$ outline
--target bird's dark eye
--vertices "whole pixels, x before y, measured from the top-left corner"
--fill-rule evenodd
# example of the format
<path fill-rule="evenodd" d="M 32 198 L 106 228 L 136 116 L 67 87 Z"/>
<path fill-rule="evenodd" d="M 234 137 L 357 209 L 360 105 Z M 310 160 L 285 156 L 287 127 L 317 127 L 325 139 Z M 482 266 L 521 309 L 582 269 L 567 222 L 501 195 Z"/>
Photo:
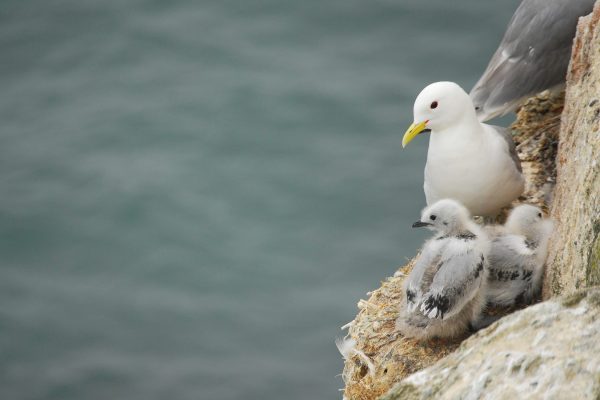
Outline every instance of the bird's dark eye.
<path fill-rule="evenodd" d="M 541 218 L 542 218 L 542 213 L 540 213 L 542 212 L 538 213 L 538 217 Z"/>
<path fill-rule="evenodd" d="M 430 105 L 430 108 L 433 109 L 437 108 L 438 107 L 438 103 L 437 101 L 433 101 Z"/>
<path fill-rule="evenodd" d="M 476 106 L 475 109 L 477 111 L 479 111 L 481 107 L 480 106 Z"/>
<path fill-rule="evenodd" d="M 437 216 L 435 215 L 431 215 L 430 218 L 430 220 L 436 220 Z"/>

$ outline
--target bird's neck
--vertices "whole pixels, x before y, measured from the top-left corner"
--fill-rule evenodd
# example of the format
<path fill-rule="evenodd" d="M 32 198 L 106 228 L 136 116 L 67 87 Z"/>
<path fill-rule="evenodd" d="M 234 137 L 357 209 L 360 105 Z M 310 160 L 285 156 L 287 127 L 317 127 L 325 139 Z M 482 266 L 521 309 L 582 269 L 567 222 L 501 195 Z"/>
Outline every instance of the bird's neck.
<path fill-rule="evenodd" d="M 546 233 L 540 226 L 533 225 L 523 228 L 514 231 L 513 234 L 519 235 L 523 237 L 528 241 L 536 244 L 543 240 Z"/>
<path fill-rule="evenodd" d="M 449 140 L 456 141 L 478 141 L 484 135 L 484 127 L 476 118 L 474 114 L 464 113 L 462 117 L 456 120 L 451 124 L 445 126 L 439 129 L 432 129 L 431 136 L 433 141 L 445 141 Z"/>
<path fill-rule="evenodd" d="M 458 233 L 458 236 L 475 236 L 470 238 L 473 239 L 482 235 L 482 231 L 479 226 L 471 221 L 467 221 L 460 229 Z"/>
<path fill-rule="evenodd" d="M 469 157 L 474 156 L 473 152 L 477 153 L 481 153 L 481 143 L 484 138 L 485 133 L 482 125 L 475 119 L 474 121 L 467 119 L 464 124 L 454 124 L 439 130 L 432 130 L 430 137 L 428 156 L 428 161 L 435 162 L 436 159 L 442 162 L 446 162 L 450 159 Z"/>
<path fill-rule="evenodd" d="M 444 232 L 440 232 L 439 236 L 444 238 L 451 237 L 459 237 L 465 239 L 475 239 L 480 234 L 480 230 L 477 225 L 470 222 L 462 223 L 459 225 L 453 226 L 448 230 Z"/>

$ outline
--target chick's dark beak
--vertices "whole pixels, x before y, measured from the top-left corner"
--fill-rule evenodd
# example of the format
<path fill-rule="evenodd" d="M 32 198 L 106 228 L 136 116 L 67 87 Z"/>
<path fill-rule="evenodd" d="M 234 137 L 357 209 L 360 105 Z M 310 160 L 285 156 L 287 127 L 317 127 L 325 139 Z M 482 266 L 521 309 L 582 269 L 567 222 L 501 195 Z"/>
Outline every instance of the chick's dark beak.
<path fill-rule="evenodd" d="M 428 223 L 419 221 L 412 223 L 412 228 L 416 228 L 429 226 L 432 224 Z"/>

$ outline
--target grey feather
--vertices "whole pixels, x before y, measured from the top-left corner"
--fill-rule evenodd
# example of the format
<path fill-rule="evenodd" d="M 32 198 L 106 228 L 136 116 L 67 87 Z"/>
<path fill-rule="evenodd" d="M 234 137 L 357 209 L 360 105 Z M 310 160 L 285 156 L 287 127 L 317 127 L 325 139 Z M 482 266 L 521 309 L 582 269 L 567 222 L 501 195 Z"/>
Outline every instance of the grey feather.
<path fill-rule="evenodd" d="M 427 293 L 423 295 L 423 300 L 421 306 L 421 312 L 430 317 L 446 319 L 456 315 L 475 295 L 485 279 L 484 272 L 485 257 L 482 253 L 471 250 L 462 254 L 453 254 L 439 264 L 439 270 L 435 275 Z"/>
<path fill-rule="evenodd" d="M 439 256 L 430 251 L 425 248 L 425 249 L 418 258 L 416 263 L 407 279 L 405 280 L 404 287 L 404 292 L 406 296 L 406 302 L 411 312 L 420 302 L 426 282 L 431 282 L 431 279 L 426 279 L 425 276 L 432 273 L 428 269 L 439 260 Z"/>
<path fill-rule="evenodd" d="M 578 18 L 588 14 L 592 11 L 595 0 L 523 0 L 510 21 L 504 36 L 498 48 L 492 57 L 484 73 L 471 91 L 470 95 L 478 112 L 480 120 L 485 121 L 512 111 L 526 98 L 541 91 L 554 88 L 564 83 L 571 53 L 572 42 L 575 35 Z"/>
<path fill-rule="evenodd" d="M 529 302 L 537 293 L 537 284 L 534 284 L 534 278 L 539 274 L 535 271 L 543 266 L 537 262 L 537 255 L 527 247 L 524 238 L 512 235 L 505 235 L 497 238 L 493 241 L 489 256 L 490 266 L 487 298 L 490 303 L 497 305 L 511 305 L 518 301 Z"/>

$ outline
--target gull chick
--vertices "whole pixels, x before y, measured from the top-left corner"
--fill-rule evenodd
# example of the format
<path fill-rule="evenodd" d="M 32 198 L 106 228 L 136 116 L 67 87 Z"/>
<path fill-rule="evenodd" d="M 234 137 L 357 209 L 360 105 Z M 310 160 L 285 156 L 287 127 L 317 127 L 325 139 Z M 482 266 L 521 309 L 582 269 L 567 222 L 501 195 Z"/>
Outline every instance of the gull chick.
<path fill-rule="evenodd" d="M 500 234 L 493 238 L 489 256 L 490 268 L 488 279 L 487 301 L 491 304 L 505 306 L 512 305 L 516 303 L 529 303 L 540 293 L 545 261 L 547 256 L 548 242 L 553 226 L 552 221 L 544 218 L 540 208 L 530 205 L 520 205 L 511 212 Z"/>
<path fill-rule="evenodd" d="M 519 159 L 510 133 L 505 128 L 479 123 L 473 105 L 467 93 L 457 84 L 450 82 L 437 82 L 426 87 L 418 96 L 414 104 L 414 122 L 405 133 L 402 143 L 403 148 L 422 131 L 427 130 L 431 132 L 424 177 L 424 188 L 427 204 L 430 205 L 441 199 L 450 198 L 461 202 L 473 215 L 484 216 L 494 216 L 504 207 L 508 205 L 524 191 L 524 180 Z"/>
<path fill-rule="evenodd" d="M 435 337 L 454 337 L 462 334 L 478 320 L 485 302 L 484 292 L 487 280 L 487 259 L 490 243 L 486 235 L 471 219 L 467 209 L 454 200 L 444 199 L 423 210 L 421 220 L 414 223 L 412 227 L 426 227 L 437 233 L 425 243 L 413 269 L 404 284 L 405 302 L 396 324 L 398 329 L 403 335 L 420 339 Z"/>

